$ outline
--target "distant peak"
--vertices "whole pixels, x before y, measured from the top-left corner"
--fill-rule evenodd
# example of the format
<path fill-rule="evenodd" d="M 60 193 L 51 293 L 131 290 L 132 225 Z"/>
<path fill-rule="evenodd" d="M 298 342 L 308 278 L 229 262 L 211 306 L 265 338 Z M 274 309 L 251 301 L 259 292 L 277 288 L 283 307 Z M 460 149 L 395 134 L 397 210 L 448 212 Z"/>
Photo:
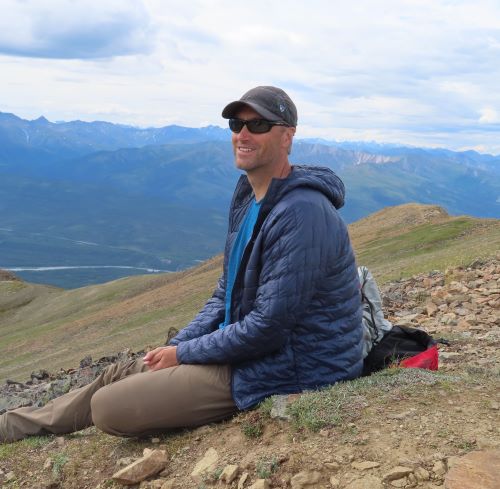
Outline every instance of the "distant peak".
<path fill-rule="evenodd" d="M 50 124 L 50 123 L 44 116 L 40 116 L 40 117 L 32 121 L 33 122 L 39 124 Z"/>

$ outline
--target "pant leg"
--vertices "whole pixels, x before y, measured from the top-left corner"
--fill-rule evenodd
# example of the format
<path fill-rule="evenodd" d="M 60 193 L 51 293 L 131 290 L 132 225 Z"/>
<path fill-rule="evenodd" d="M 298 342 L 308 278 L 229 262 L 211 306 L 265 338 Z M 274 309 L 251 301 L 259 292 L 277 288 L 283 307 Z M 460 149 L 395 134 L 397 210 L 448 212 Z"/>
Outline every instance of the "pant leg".
<path fill-rule="evenodd" d="M 39 408 L 33 407 L 26 407 L 9 411 L 0 416 L 0 442 L 10 442 L 19 440 L 31 435 L 54 434 L 62 434 L 77 431 L 92 425 L 92 419 L 90 403 L 93 395 L 102 387 L 122 379 L 127 376 L 148 370 L 141 360 L 132 360 L 124 362 L 120 362 L 109 366 L 91 383 L 85 386 L 71 391 L 64 395 L 50 401 L 44 406 Z"/>
<path fill-rule="evenodd" d="M 95 393 L 91 401 L 93 421 L 96 426 L 107 433 L 120 436 L 135 436 L 144 435 L 179 427 L 193 427 L 228 418 L 238 411 L 231 394 L 231 367 L 224 365 L 181 365 L 176 367 L 154 371 L 149 371 L 128 377 L 118 382 L 104 387 Z"/>

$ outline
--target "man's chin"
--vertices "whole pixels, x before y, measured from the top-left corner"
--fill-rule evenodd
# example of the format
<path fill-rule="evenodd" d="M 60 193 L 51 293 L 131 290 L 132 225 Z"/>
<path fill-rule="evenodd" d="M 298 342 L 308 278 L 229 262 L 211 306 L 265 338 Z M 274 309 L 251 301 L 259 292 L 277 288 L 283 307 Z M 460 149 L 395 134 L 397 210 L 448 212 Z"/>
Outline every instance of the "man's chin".
<path fill-rule="evenodd" d="M 238 159 L 236 159 L 235 164 L 236 168 L 241 169 L 239 170 L 245 171 L 250 170 L 256 166 L 254 162 L 252 161 L 246 161 Z"/>

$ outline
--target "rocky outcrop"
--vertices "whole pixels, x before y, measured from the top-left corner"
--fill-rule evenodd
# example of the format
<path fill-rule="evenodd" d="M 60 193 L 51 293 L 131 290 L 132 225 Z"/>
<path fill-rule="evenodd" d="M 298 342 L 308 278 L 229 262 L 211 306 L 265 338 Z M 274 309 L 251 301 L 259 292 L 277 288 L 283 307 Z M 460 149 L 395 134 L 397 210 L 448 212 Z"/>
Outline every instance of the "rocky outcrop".
<path fill-rule="evenodd" d="M 30 380 L 23 382 L 8 380 L 0 389 L 0 414 L 6 411 L 20 407 L 31 406 L 39 407 L 44 405 L 49 401 L 66 393 L 71 389 L 81 387 L 91 382 L 109 365 L 118 361 L 123 361 L 145 355 L 144 351 L 133 353 L 128 349 L 115 355 L 101 358 L 94 362 L 89 355 L 81 360 L 79 367 L 75 369 L 62 370 L 56 373 L 51 373 L 42 369 L 31 373 Z"/>

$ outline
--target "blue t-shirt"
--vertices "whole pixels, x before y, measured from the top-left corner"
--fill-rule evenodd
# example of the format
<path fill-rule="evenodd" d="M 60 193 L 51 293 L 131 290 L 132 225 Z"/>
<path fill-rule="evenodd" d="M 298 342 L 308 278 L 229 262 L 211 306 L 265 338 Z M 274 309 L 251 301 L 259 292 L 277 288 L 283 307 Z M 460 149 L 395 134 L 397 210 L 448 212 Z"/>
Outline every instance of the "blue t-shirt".
<path fill-rule="evenodd" d="M 231 311 L 231 299 L 234 283 L 241 261 L 245 249 L 251 238 L 258 215 L 261 203 L 258 203 L 253 199 L 242 222 L 229 257 L 226 288 L 225 303 L 225 321 L 218 326 L 222 329 L 230 323 Z"/>

